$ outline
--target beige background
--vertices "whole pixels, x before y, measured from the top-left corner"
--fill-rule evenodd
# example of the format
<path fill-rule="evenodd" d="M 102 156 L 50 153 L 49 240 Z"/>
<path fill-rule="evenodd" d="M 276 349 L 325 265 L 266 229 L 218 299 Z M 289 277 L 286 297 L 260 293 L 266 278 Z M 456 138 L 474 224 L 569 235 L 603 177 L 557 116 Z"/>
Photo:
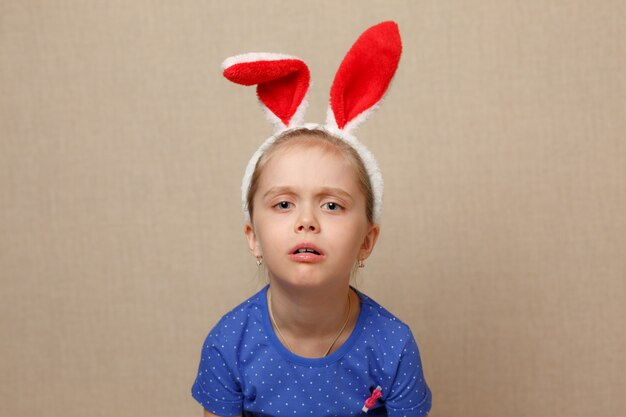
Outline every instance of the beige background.
<path fill-rule="evenodd" d="M 411 325 L 420 345 L 434 399 L 433 416 L 623 416 L 626 405 L 626 70 L 626 6 L 622 1 L 546 0 L 282 2 L 0 0 L 0 416 L 200 416 L 201 408 L 190 397 L 202 340 L 221 315 L 262 286 L 243 237 L 239 198 L 239 182 L 249 156 L 270 132 L 251 90 L 228 83 L 220 75 L 219 65 L 226 56 L 249 51 L 275 51 L 300 55 L 310 66 L 314 81 L 307 121 L 323 121 L 332 75 L 345 52 L 363 29 L 386 18 L 400 22 L 405 54 L 385 105 L 360 129 L 359 136 L 377 156 L 387 182 L 381 239 L 357 285 Z"/>

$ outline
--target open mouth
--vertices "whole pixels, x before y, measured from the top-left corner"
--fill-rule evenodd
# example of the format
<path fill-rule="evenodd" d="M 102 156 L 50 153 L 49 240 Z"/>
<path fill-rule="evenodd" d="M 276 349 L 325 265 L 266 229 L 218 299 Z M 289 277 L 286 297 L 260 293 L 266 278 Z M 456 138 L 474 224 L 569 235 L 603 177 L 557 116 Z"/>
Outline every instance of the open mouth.
<path fill-rule="evenodd" d="M 304 242 L 298 245 L 291 250 L 289 254 L 292 260 L 297 261 L 295 262 L 314 263 L 321 262 L 325 257 L 323 251 L 312 244 Z"/>
<path fill-rule="evenodd" d="M 317 255 L 321 255 L 321 253 L 311 248 L 299 248 L 292 252 L 292 254 L 311 253 Z"/>

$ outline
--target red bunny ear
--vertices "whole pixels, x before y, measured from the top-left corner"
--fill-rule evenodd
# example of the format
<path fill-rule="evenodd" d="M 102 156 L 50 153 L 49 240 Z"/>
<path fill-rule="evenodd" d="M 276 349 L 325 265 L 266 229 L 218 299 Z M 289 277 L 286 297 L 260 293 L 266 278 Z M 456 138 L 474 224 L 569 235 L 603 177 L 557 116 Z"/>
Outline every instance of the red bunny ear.
<path fill-rule="evenodd" d="M 302 60 L 288 55 L 263 53 L 250 53 L 228 58 L 222 65 L 224 76 L 232 82 L 248 86 L 257 84 L 257 94 L 259 99 L 270 113 L 270 118 L 277 123 L 281 123 L 286 127 L 292 124 L 301 122 L 294 119 L 294 115 L 300 110 L 297 119 L 301 118 L 306 104 L 305 98 L 310 84 L 310 74 L 307 66 Z"/>
<path fill-rule="evenodd" d="M 370 110 L 374 110 L 378 102 L 382 99 L 397 68 L 402 50 L 401 40 L 398 27 L 395 22 L 387 21 L 376 25 L 366 30 L 356 41 L 343 60 L 336 74 L 330 93 L 330 105 L 332 112 L 336 126 L 340 129 L 352 130 L 365 119 Z M 363 117 L 356 118 L 363 113 Z"/>

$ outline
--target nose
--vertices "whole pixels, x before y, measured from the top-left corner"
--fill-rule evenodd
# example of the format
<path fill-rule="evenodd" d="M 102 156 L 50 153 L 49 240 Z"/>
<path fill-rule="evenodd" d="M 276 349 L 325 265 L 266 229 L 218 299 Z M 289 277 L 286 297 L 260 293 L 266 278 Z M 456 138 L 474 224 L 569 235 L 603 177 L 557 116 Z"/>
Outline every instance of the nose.
<path fill-rule="evenodd" d="M 298 225 L 297 230 L 299 232 L 303 232 L 307 231 L 312 232 L 316 232 L 317 230 L 316 226 L 312 223 L 306 222 L 300 222 L 302 223 Z"/>
<path fill-rule="evenodd" d="M 297 233 L 309 232 L 314 233 L 319 233 L 320 229 L 320 226 L 315 215 L 312 210 L 308 209 L 303 209 L 299 214 L 296 222 L 295 227 Z"/>

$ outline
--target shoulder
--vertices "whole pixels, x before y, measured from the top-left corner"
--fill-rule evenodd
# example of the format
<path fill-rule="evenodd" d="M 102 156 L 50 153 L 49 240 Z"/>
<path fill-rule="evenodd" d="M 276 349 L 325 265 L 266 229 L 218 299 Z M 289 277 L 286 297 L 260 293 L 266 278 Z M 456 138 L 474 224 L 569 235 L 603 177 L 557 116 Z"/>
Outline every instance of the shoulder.
<path fill-rule="evenodd" d="M 266 288 L 264 288 L 222 316 L 216 325 L 211 330 L 206 338 L 205 347 L 210 345 L 223 347 L 220 345 L 231 346 L 236 345 L 236 341 L 241 341 L 244 333 L 249 333 L 253 328 L 256 331 L 261 331 Z"/>
<path fill-rule="evenodd" d="M 395 369 L 398 365 L 399 360 L 402 358 L 408 349 L 412 350 L 416 343 L 411 330 L 408 325 L 378 303 L 366 295 L 359 293 L 361 300 L 362 318 L 359 322 L 362 342 L 384 363 L 386 369 Z"/>
<path fill-rule="evenodd" d="M 253 316 L 260 312 L 265 308 L 266 304 L 265 298 L 266 296 L 267 286 L 241 303 L 225 314 L 223 316 L 218 324 L 237 320 L 246 319 L 250 316 Z"/>
<path fill-rule="evenodd" d="M 374 330 L 375 332 L 389 338 L 390 337 L 395 339 L 413 337 L 409 326 L 380 304 L 365 294 L 358 292 L 361 299 L 361 308 L 364 309 L 364 317 L 365 321 L 364 326 L 370 330 Z"/>

